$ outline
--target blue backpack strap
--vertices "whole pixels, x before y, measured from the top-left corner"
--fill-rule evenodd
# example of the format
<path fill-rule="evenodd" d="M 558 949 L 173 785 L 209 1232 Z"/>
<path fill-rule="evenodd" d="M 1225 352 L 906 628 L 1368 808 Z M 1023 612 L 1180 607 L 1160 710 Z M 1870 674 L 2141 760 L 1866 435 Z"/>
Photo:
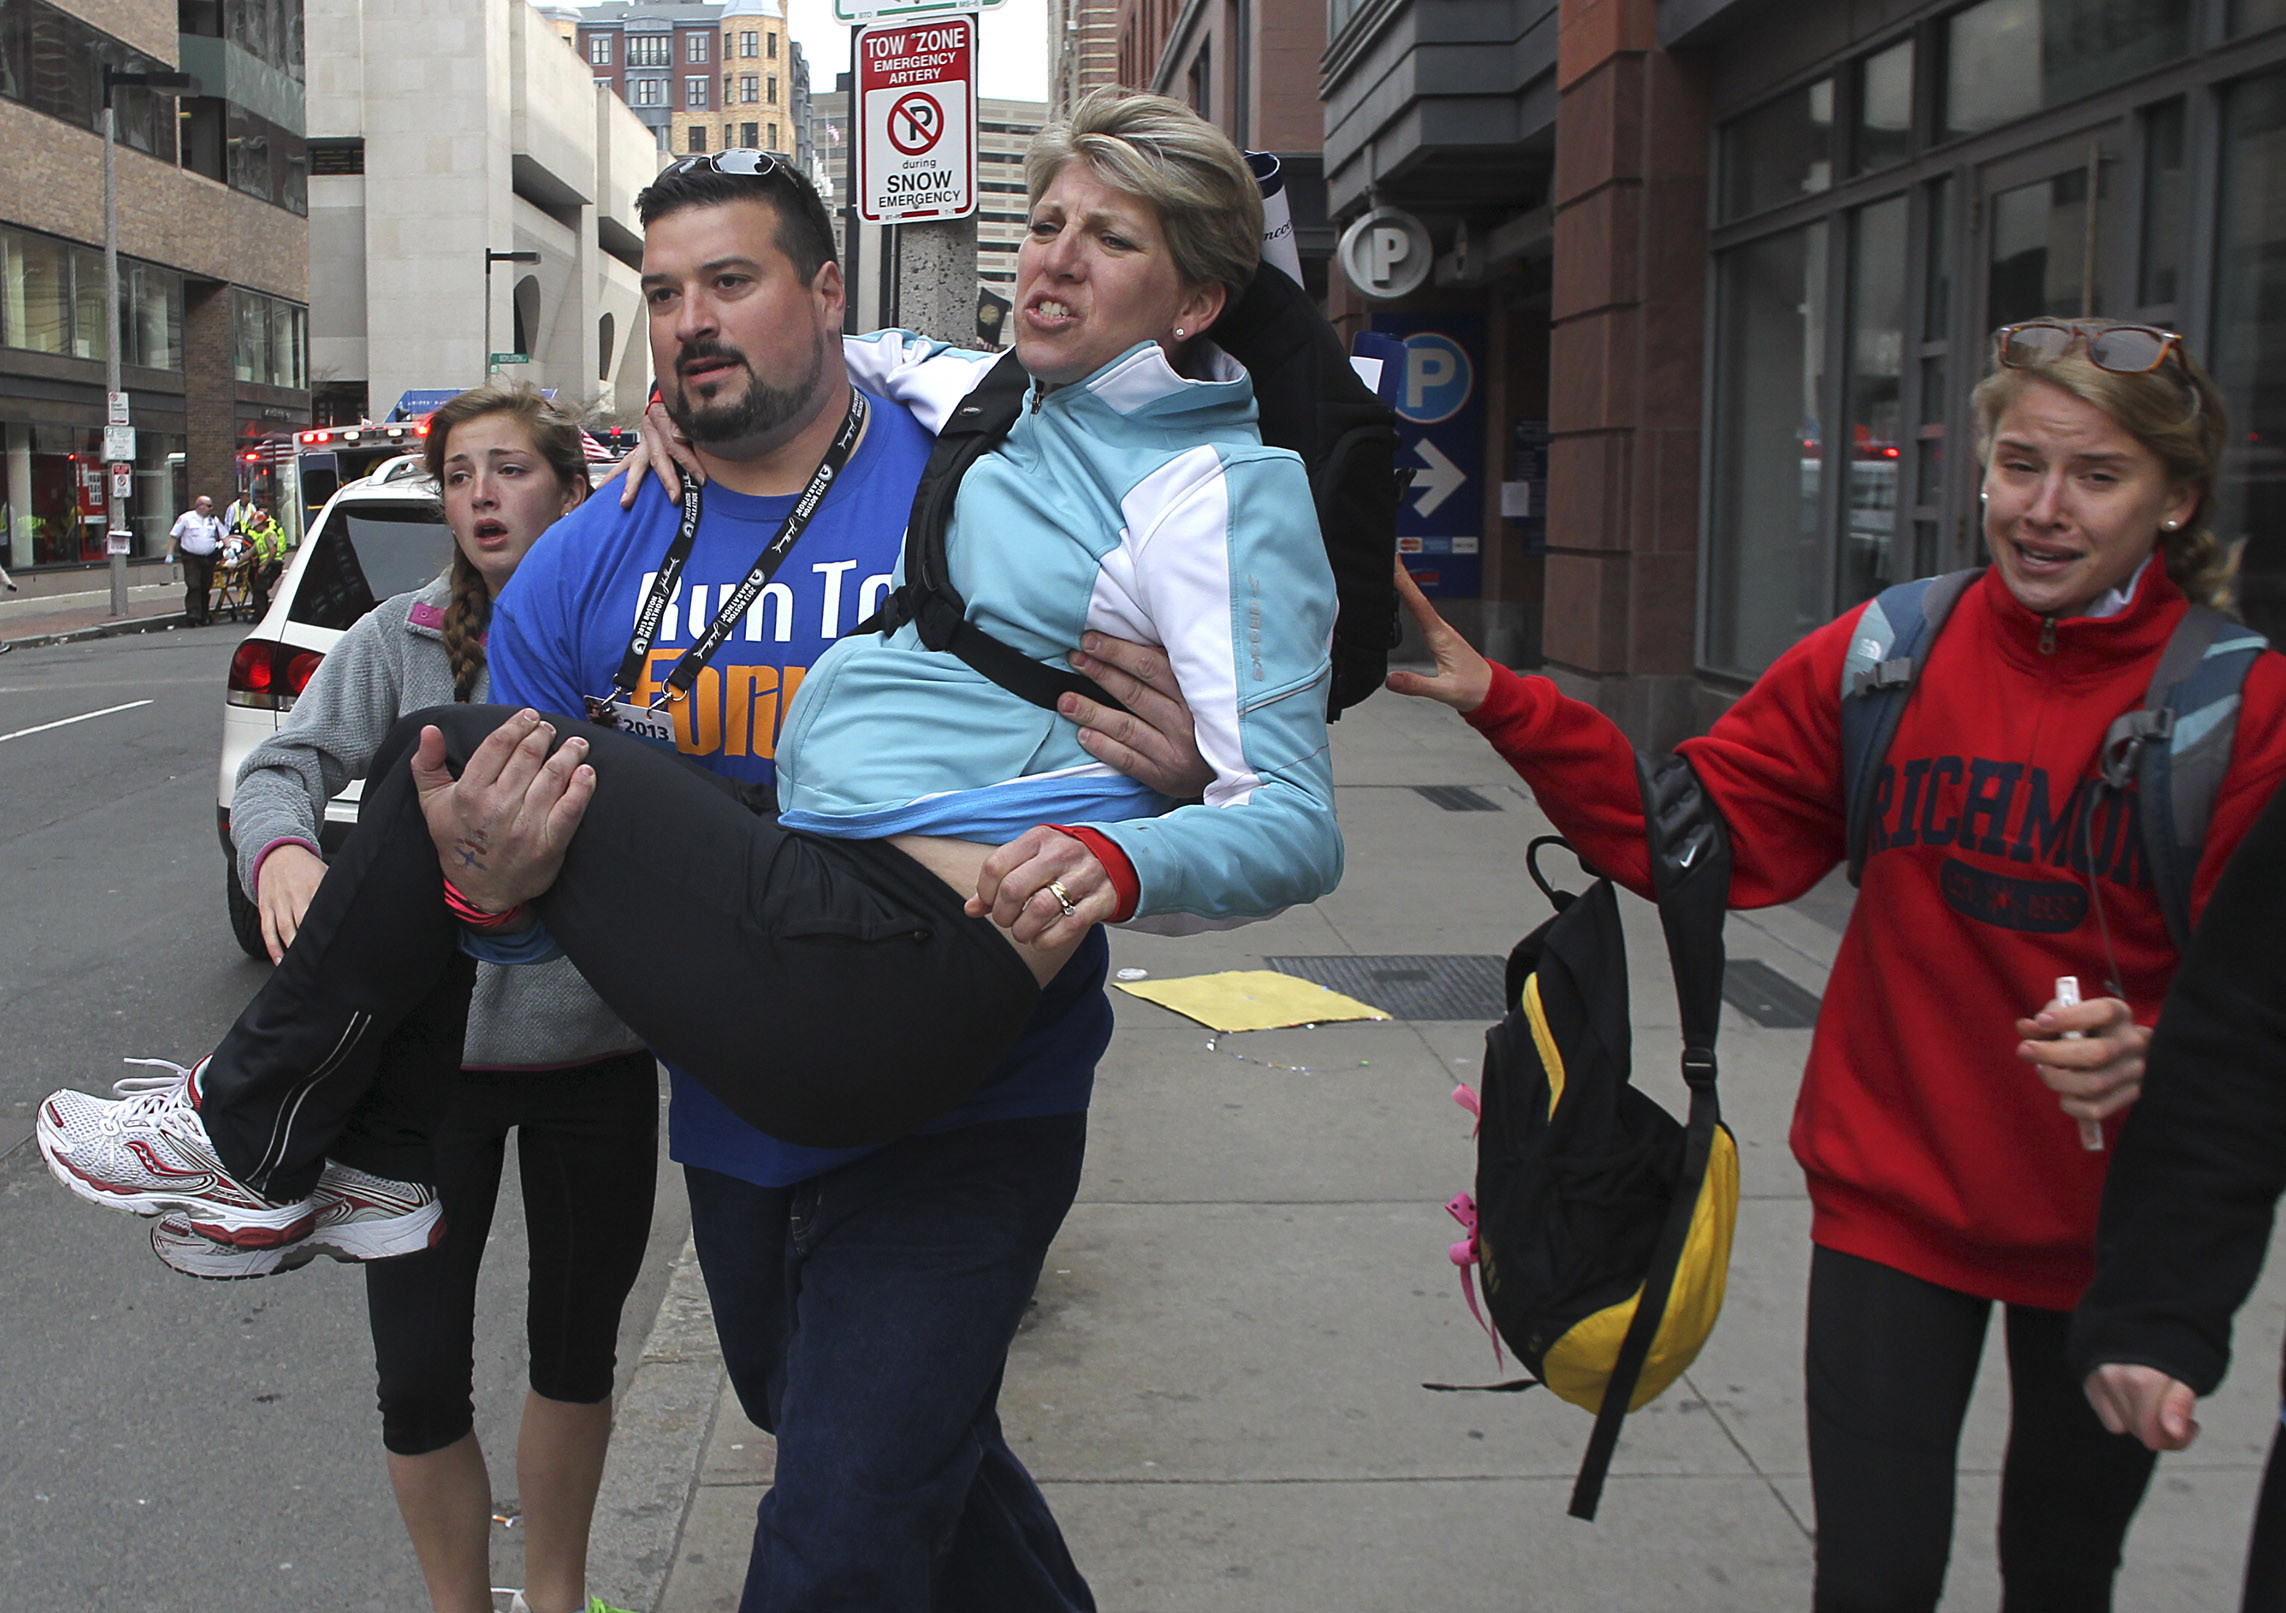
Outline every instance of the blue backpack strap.
<path fill-rule="evenodd" d="M 2121 790 L 2132 775 L 2138 792 L 2144 850 L 2170 934 L 2179 952 L 2189 943 L 2191 892 L 2214 807 L 2230 763 L 2244 680 L 2269 643 L 2262 635 L 2208 607 L 2194 603 L 2171 635 L 2142 707 L 2115 720 L 2107 734 L 2101 763 L 2105 785 Z"/>
<path fill-rule="evenodd" d="M 1840 709 L 1848 878 L 1853 887 L 1859 883 L 1869 848 L 1873 799 L 1880 768 L 1932 642 L 1962 595 L 1981 573 L 1979 567 L 1893 585 L 1868 604 L 1860 618 L 1841 674 Z"/>

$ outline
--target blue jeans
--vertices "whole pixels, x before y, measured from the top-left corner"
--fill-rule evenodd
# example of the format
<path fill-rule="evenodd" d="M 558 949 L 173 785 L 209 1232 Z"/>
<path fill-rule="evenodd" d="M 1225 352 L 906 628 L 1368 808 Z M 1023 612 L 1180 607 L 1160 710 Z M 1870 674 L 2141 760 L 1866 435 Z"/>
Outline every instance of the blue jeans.
<path fill-rule="evenodd" d="M 761 1503 L 740 1613 L 808 1613 L 829 1608 L 884 1613 L 1092 1613 L 1095 1604 L 1036 1485 L 1004 1440 L 996 1409 L 1007 1353 L 1055 1234 L 1076 1193 L 1085 1143 L 1085 1114 L 996 1122 L 907 1138 L 794 1187 L 770 1188 L 686 1166 L 693 1231 L 730 1377 L 748 1418 L 777 1437 L 776 1482 Z"/>

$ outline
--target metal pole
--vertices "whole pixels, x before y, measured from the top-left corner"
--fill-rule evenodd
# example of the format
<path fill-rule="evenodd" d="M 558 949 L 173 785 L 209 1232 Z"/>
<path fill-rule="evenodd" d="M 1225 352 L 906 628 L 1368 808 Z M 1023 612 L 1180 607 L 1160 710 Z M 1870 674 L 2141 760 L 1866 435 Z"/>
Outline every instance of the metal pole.
<path fill-rule="evenodd" d="M 103 169 L 105 360 L 108 421 L 108 399 L 122 389 L 117 248 L 115 161 L 116 143 L 114 89 L 106 80 L 103 113 Z M 126 557 L 111 536 L 120 527 L 125 515 L 113 499 L 108 461 L 102 461 L 106 541 L 110 589 L 110 613 L 115 618 L 127 615 Z"/>
<path fill-rule="evenodd" d="M 493 263 L 492 249 L 487 248 L 485 253 L 484 270 L 484 356 L 482 362 L 482 380 L 488 383 L 493 372 L 491 353 L 492 308 L 490 298 L 490 279 Z"/>

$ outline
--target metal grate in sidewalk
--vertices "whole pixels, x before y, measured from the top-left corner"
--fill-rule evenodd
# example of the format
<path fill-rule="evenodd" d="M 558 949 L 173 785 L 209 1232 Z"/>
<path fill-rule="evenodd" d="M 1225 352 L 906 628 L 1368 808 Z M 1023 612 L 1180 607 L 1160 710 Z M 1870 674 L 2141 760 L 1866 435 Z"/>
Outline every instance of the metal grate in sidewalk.
<path fill-rule="evenodd" d="M 1485 812 L 1502 810 L 1499 802 L 1467 786 L 1445 785 L 1441 786 L 1413 786 L 1415 793 L 1446 811 Z"/>
<path fill-rule="evenodd" d="M 1266 967 L 1316 983 L 1382 1009 L 1402 1020 L 1492 1021 L 1501 1018 L 1504 957 L 1468 955 L 1383 955 L 1379 956 L 1313 956 L 1265 958 Z"/>
<path fill-rule="evenodd" d="M 1723 990 L 1724 999 L 1766 1028 L 1808 1028 L 1814 1025 L 1821 998 L 1766 963 L 1757 960 L 1732 958 L 1726 962 Z"/>

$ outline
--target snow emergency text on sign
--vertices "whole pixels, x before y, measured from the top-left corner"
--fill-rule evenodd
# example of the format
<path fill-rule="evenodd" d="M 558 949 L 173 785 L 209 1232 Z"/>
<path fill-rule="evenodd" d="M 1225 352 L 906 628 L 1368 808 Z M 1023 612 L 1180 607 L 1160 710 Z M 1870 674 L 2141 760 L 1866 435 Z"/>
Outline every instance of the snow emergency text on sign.
<path fill-rule="evenodd" d="M 858 34 L 860 215 L 867 223 L 963 218 L 976 209 L 976 104 L 974 92 L 976 20 L 973 14 L 956 14 L 907 23 L 878 25 Z"/>

